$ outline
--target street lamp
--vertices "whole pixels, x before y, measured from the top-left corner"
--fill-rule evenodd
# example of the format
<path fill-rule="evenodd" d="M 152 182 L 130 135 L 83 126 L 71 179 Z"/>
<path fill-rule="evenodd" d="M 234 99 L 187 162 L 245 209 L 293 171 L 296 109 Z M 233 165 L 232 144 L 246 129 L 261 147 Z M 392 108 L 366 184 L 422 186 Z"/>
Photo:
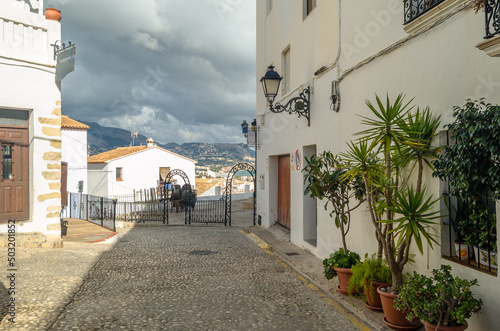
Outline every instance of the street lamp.
<path fill-rule="evenodd" d="M 244 147 L 255 147 L 255 168 L 254 166 L 255 173 L 253 177 L 254 181 L 254 190 L 253 194 L 254 202 L 254 218 L 253 216 L 254 227 L 256 224 L 256 201 L 257 197 L 256 195 L 257 189 L 256 185 L 257 181 L 257 150 L 259 149 L 258 140 L 258 134 L 259 128 L 256 119 L 254 119 L 251 124 L 251 131 L 254 134 L 249 134 L 249 126 L 245 119 L 241 125 L 243 135 L 247 138 L 247 143 Z"/>
<path fill-rule="evenodd" d="M 279 103 L 277 103 L 273 106 L 274 99 L 278 93 L 280 83 L 282 79 L 274 69 L 274 66 L 269 66 L 265 74 L 260 81 L 263 87 L 264 93 L 268 101 L 271 112 L 276 113 L 287 112 L 291 115 L 293 112 L 297 113 L 299 118 L 303 116 L 307 119 L 309 127 L 310 125 L 310 89 L 308 87 L 300 91 L 299 96 L 291 99 L 284 106 Z"/>

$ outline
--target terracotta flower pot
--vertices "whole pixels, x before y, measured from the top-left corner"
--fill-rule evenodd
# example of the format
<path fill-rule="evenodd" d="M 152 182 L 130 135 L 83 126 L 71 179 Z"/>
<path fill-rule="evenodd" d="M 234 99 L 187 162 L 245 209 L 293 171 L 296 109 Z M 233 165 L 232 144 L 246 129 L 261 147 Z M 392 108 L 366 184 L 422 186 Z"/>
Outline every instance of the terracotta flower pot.
<path fill-rule="evenodd" d="M 337 273 L 339 282 L 338 291 L 344 295 L 348 295 L 348 284 L 349 280 L 352 275 L 352 273 L 350 268 L 334 268 L 334 269 Z M 350 294 L 355 294 L 359 292 L 354 291 Z"/>
<path fill-rule="evenodd" d="M 365 288 L 365 293 L 367 300 L 366 306 L 370 309 L 377 311 L 381 311 L 383 310 L 381 301 L 379 293 L 377 292 L 377 288 L 384 285 L 384 286 L 388 286 L 391 284 L 377 282 L 373 282 L 371 287 L 367 288 Z"/>
<path fill-rule="evenodd" d="M 62 18 L 61 12 L 57 9 L 53 8 L 47 8 L 45 12 L 45 16 L 47 20 L 52 20 L 57 21 L 59 22 Z"/>
<path fill-rule="evenodd" d="M 397 298 L 397 295 L 391 294 L 383 291 L 380 289 L 388 286 L 386 285 L 382 285 L 377 288 L 377 292 L 379 293 L 385 317 L 383 322 L 391 328 L 398 330 L 417 330 L 422 324 L 417 318 L 412 321 L 408 321 L 406 318 L 407 313 L 399 311 L 394 308 L 394 299 Z"/>
<path fill-rule="evenodd" d="M 438 326 L 440 327 L 436 329 L 436 325 L 431 323 L 423 322 L 423 323 L 425 327 L 425 331 L 462 331 L 466 329 L 467 329 L 468 325 L 467 322 L 465 325 L 453 326 Z"/>

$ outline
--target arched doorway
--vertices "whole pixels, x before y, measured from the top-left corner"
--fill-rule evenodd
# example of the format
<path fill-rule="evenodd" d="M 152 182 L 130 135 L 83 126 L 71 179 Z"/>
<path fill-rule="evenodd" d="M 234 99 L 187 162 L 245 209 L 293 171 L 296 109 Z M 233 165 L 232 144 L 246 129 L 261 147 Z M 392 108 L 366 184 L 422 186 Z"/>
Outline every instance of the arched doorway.
<path fill-rule="evenodd" d="M 168 202 L 170 199 L 169 192 L 171 188 L 171 181 L 174 176 L 180 176 L 184 182 L 184 185 L 182 185 L 183 190 L 188 190 L 187 197 L 191 198 L 192 194 L 191 190 L 191 186 L 189 178 L 185 172 L 179 169 L 174 169 L 169 172 L 164 180 L 163 192 L 164 198 L 164 215 L 166 215 L 166 223 L 169 224 L 169 213 Z M 186 214 L 185 220 L 185 224 L 187 224 L 189 218 L 190 208 L 185 208 Z M 182 199 L 182 195 L 180 198 Z M 165 224 L 165 219 L 164 222 Z"/>
<path fill-rule="evenodd" d="M 233 166 L 228 175 L 226 181 L 225 200 L 226 204 L 225 209 L 225 224 L 229 223 L 229 226 L 231 226 L 231 208 L 232 196 L 232 185 L 235 174 L 241 171 L 245 171 L 249 173 L 252 177 L 254 185 L 253 200 L 253 224 L 255 227 L 256 221 L 256 170 L 251 164 L 247 163 L 240 163 Z"/>

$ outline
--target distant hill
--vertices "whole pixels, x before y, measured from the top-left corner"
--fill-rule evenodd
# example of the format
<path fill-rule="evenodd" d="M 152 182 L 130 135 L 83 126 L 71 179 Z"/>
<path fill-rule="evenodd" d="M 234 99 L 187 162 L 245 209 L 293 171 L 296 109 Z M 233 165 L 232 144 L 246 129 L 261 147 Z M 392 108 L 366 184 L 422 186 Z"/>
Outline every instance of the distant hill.
<path fill-rule="evenodd" d="M 174 142 L 164 144 L 156 143 L 160 147 L 166 149 L 178 154 L 191 158 L 197 161 L 199 166 L 211 166 L 212 169 L 217 168 L 221 168 L 241 162 L 254 162 L 255 152 L 242 144 L 220 143 L 185 143 L 181 145 Z M 88 135 L 89 154 L 92 155 L 100 153 L 120 147 L 126 147 L 131 145 L 132 139 L 130 131 L 113 127 L 108 127 L 102 126 L 96 123 L 78 120 L 89 126 Z M 148 137 L 139 133 L 135 139 L 135 146 L 145 145 Z"/>

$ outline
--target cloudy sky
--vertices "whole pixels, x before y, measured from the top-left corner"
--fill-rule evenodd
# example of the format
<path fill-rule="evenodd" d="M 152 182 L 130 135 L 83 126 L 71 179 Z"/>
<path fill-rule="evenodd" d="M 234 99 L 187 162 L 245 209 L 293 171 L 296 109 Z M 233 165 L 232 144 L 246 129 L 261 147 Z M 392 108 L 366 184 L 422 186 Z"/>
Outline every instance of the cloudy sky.
<path fill-rule="evenodd" d="M 96 122 L 102 125 L 138 131 L 162 143 L 171 142 L 243 142 L 240 126 L 243 119 L 250 120 L 254 118 L 256 85 L 255 76 L 255 1 L 248 0 L 45 0 L 45 7 L 55 7 L 62 11 L 62 40 L 76 43 L 77 51 L 75 71 L 66 76 L 62 83 L 63 113 L 75 119 Z"/>

